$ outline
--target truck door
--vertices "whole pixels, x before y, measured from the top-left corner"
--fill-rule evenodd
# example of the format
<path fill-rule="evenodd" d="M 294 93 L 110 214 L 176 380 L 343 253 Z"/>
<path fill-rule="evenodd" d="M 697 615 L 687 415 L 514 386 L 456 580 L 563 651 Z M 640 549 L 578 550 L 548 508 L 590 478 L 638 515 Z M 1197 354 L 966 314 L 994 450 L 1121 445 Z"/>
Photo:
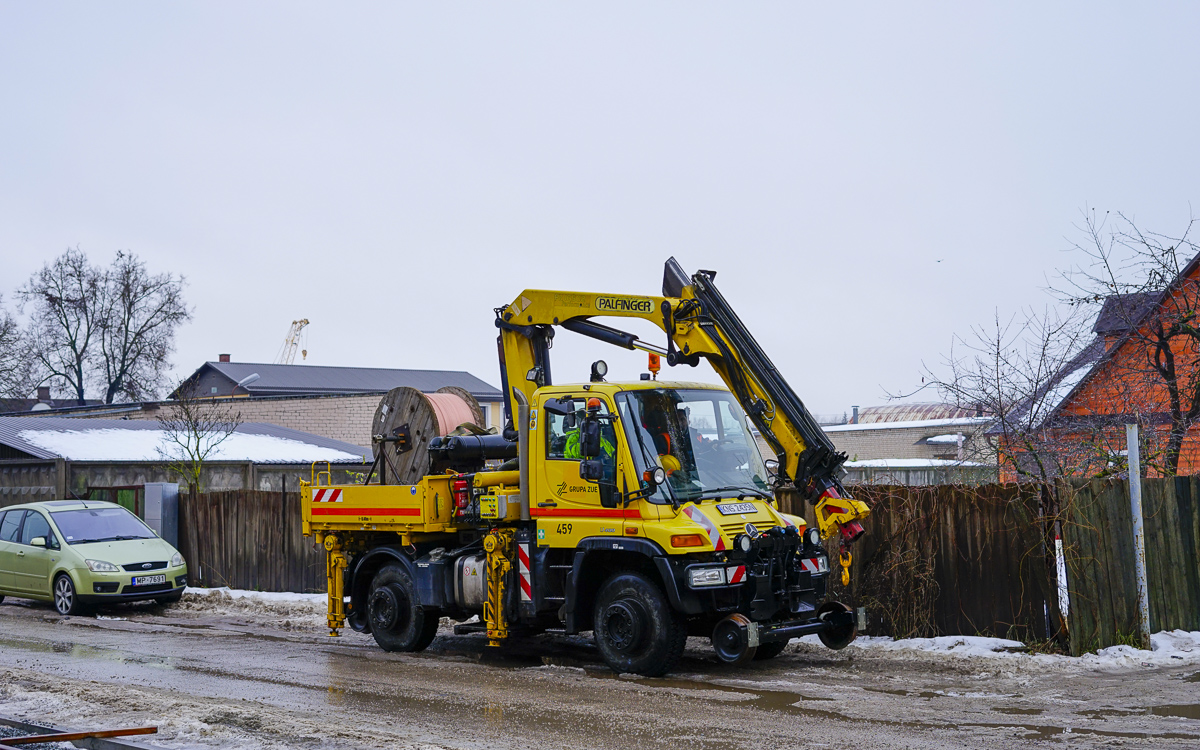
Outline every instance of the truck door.
<path fill-rule="evenodd" d="M 605 479 L 598 483 L 580 479 L 580 463 L 579 426 L 585 412 L 585 399 L 572 399 L 572 413 L 568 415 L 555 414 L 541 409 L 543 425 L 537 432 L 531 431 L 532 465 L 536 467 L 534 487 L 531 496 L 531 515 L 538 520 L 538 546 L 575 547 L 583 537 L 623 534 L 622 524 L 626 511 L 618 507 L 605 507 L 616 505 L 618 479 L 618 458 L 621 453 L 619 432 L 608 419 L 601 422 L 601 450 L 597 460 L 601 462 Z M 600 416 L 611 414 L 609 405 L 601 398 Z"/>

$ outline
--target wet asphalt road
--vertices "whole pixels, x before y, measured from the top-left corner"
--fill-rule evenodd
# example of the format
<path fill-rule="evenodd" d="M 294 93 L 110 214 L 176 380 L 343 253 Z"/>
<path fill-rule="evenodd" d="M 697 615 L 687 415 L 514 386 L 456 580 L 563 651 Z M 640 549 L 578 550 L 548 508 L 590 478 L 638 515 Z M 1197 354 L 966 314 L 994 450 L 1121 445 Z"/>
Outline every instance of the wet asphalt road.
<path fill-rule="evenodd" d="M 999 660 L 850 649 L 835 653 L 801 644 L 772 661 L 733 668 L 716 663 L 705 641 L 693 638 L 677 672 L 665 679 L 618 677 L 606 670 L 588 639 L 543 636 L 491 653 L 480 636 L 456 637 L 445 631 L 424 654 L 387 654 L 369 638 L 352 633 L 335 640 L 322 635 L 317 616 L 290 614 L 126 607 L 106 614 L 128 619 L 60 618 L 46 606 L 9 600 L 0 605 L 0 682 L 0 713 L 74 725 L 162 724 L 158 743 L 174 746 L 268 747 L 397 747 L 782 748 L 1200 747 L 1200 674 L 1196 668 L 1128 670 L 1111 674 L 1048 668 L 1012 659 Z"/>

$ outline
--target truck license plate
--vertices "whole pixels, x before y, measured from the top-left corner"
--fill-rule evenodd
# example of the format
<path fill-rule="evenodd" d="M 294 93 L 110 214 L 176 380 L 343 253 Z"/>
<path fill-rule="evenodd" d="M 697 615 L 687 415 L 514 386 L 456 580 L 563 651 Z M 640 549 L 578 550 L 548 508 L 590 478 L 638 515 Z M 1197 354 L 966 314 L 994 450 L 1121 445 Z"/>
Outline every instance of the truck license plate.
<path fill-rule="evenodd" d="M 716 507 L 722 515 L 728 515 L 752 513 L 758 512 L 753 503 L 744 503 L 734 503 L 718 504 Z"/>
<path fill-rule="evenodd" d="M 132 585 L 134 586 L 158 584 L 166 583 L 166 575 L 151 575 L 149 576 L 140 576 L 132 578 Z"/>

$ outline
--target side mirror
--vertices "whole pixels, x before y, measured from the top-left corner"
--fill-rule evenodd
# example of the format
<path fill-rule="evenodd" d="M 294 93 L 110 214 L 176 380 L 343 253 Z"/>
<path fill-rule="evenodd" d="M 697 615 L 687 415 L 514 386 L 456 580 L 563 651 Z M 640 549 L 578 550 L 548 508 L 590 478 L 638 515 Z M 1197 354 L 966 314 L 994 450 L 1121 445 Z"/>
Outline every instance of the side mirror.
<path fill-rule="evenodd" d="M 47 541 L 45 537 L 36 537 L 31 540 L 30 544 L 35 547 L 39 547 L 43 548 L 47 547 Z"/>
<path fill-rule="evenodd" d="M 775 459 L 768 459 L 764 461 L 764 465 L 767 471 L 770 475 L 772 477 L 778 476 L 779 466 L 779 461 Z"/>
<path fill-rule="evenodd" d="M 585 417 L 582 421 L 580 427 L 580 452 L 582 457 L 586 459 L 596 458 L 600 455 L 601 447 L 600 424 L 598 420 L 592 417 Z"/>
<path fill-rule="evenodd" d="M 543 404 L 543 408 L 546 412 L 564 417 L 573 415 L 574 411 L 573 402 L 569 399 L 548 399 Z"/>
<path fill-rule="evenodd" d="M 581 479 L 587 481 L 600 481 L 603 476 L 603 469 L 602 464 L 599 460 L 592 459 L 582 461 L 579 466 L 579 474 Z"/>

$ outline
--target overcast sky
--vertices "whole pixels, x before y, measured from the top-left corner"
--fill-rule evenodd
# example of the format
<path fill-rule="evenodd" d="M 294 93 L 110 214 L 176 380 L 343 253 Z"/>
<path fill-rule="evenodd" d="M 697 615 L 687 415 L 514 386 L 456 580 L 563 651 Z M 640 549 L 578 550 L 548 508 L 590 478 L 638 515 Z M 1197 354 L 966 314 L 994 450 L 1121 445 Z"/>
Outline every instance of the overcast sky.
<path fill-rule="evenodd" d="M 498 385 L 493 311 L 527 287 L 659 294 L 663 260 L 674 254 L 687 270 L 716 269 L 719 286 L 811 409 L 824 414 L 885 402 L 887 392 L 919 386 L 923 363 L 937 365 L 957 331 L 1045 299 L 1045 276 L 1072 260 L 1066 253 L 1085 206 L 1132 213 L 1143 227 L 1174 232 L 1186 222 L 1198 195 L 1199 4 L 982 3 L 571 3 L 1 3 L 0 8 L 0 286 L 6 302 L 29 273 L 71 245 L 106 264 L 117 249 L 134 251 L 154 270 L 184 274 L 195 319 L 179 331 L 176 375 L 228 351 L 236 361 L 272 362 L 293 319 L 306 317 L 309 364 L 462 369 Z M 556 340 L 555 379 L 585 379 L 590 360 L 604 356 L 617 377 L 636 377 L 645 359 L 562 331 Z M 663 377 L 713 380 L 712 373 L 686 369 Z"/>

